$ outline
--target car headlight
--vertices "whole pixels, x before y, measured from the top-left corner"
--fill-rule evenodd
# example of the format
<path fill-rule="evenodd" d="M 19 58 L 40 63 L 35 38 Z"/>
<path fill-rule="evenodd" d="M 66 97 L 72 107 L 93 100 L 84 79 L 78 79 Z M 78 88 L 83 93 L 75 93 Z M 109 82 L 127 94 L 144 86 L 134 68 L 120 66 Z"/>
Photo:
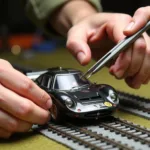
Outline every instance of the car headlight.
<path fill-rule="evenodd" d="M 65 102 L 66 106 L 71 108 L 72 107 L 74 106 L 74 102 L 67 96 L 61 96 Z"/>
<path fill-rule="evenodd" d="M 117 102 L 117 94 L 115 92 L 111 91 L 110 90 L 109 95 L 110 99 L 114 102 Z"/>
<path fill-rule="evenodd" d="M 66 100 L 65 98 L 65 102 L 66 106 L 71 107 L 72 107 L 74 103 L 73 102 L 70 98 L 67 98 Z"/>

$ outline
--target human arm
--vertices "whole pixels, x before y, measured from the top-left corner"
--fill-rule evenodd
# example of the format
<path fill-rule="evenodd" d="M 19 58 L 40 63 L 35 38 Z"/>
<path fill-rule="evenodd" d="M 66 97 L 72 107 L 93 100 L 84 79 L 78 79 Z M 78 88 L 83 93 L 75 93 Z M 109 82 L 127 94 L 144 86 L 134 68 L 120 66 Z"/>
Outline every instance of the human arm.
<path fill-rule="evenodd" d="M 101 10 L 102 9 L 100 5 L 100 0 L 66 0 L 55 0 L 57 1 L 51 0 L 42 0 L 44 1 L 38 0 L 27 0 L 29 1 L 24 0 L 27 2 L 22 4 L 24 4 L 25 11 L 27 15 L 33 23 L 37 25 L 39 27 L 47 34 L 51 36 L 55 36 L 57 31 L 55 31 L 52 29 L 55 23 L 51 26 L 50 23 L 51 22 L 55 21 L 54 22 L 58 21 L 57 17 L 54 17 L 54 21 L 52 17 L 53 16 L 57 15 L 59 14 L 55 12 L 57 11 L 58 13 L 60 9 L 65 7 L 70 1 L 76 1 L 78 4 L 78 1 L 84 1 L 97 10 Z M 64 30 L 64 28 L 61 29 Z M 76 9 L 76 6 L 75 7 Z M 82 8 L 83 10 L 83 7 Z M 69 11 L 68 12 L 69 14 Z"/>

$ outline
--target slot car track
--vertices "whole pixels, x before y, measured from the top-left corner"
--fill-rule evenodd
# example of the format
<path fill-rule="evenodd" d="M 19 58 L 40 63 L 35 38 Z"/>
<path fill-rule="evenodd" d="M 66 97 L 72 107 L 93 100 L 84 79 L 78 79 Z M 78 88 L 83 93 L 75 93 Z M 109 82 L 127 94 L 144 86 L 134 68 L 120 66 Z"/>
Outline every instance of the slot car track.
<path fill-rule="evenodd" d="M 96 121 L 91 123 L 79 122 L 81 123 L 69 123 L 61 124 L 49 123 L 46 128 L 42 129 L 39 130 L 39 132 L 46 136 L 59 142 L 67 146 L 71 149 L 80 150 L 109 150 L 107 149 L 116 150 L 131 150 L 135 149 L 148 150 L 150 149 L 150 130 L 141 127 L 134 124 L 118 118 L 113 117 L 109 117 L 107 118 L 101 122 L 100 121 Z"/>
<path fill-rule="evenodd" d="M 127 93 L 119 91 L 118 90 L 118 94 L 120 101 L 119 108 L 122 112 L 123 111 L 136 115 L 140 117 L 142 117 L 146 119 L 150 120 L 150 99 L 142 97 L 135 95 L 134 95 Z"/>
<path fill-rule="evenodd" d="M 150 130 L 134 124 L 125 120 L 111 116 L 110 116 L 101 121 L 99 120 L 90 121 L 90 123 L 86 121 L 80 121 L 78 122 L 74 120 L 69 123 L 61 124 L 57 124 L 53 122 L 51 122 L 45 127 L 41 128 L 37 131 L 44 135 L 50 138 L 67 146 L 71 149 L 86 150 L 105 150 L 109 149 L 114 150 L 149 150 L 150 148 Z M 150 119 L 150 100 L 145 98 L 134 95 L 127 93 L 118 91 L 120 100 L 120 104 L 119 109 L 122 111 L 126 111 L 147 119 Z"/>

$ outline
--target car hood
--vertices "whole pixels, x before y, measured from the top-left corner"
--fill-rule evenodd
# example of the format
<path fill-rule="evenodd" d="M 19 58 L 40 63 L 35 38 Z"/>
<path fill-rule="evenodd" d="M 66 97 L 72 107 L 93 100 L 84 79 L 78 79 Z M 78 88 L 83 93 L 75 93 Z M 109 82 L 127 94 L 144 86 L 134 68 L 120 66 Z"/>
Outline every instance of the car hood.
<path fill-rule="evenodd" d="M 102 96 L 99 90 L 100 88 L 99 86 L 99 88 L 95 86 L 88 86 L 86 87 L 82 87 L 78 89 L 74 90 L 71 90 L 67 92 L 68 94 L 80 100 L 85 100 L 92 99 L 101 98 Z"/>

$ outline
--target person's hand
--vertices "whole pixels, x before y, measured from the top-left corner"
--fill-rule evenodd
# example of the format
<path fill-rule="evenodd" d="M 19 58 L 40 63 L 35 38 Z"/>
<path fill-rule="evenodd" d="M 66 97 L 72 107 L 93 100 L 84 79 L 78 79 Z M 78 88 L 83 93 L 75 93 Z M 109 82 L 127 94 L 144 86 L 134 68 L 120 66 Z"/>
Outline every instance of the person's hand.
<path fill-rule="evenodd" d="M 148 84 L 148 83 L 150 79 L 150 37 L 146 32 L 145 34 L 144 32 L 143 37 L 141 45 L 139 40 L 138 39 L 136 46 L 134 43 L 135 48 L 133 48 L 131 63 L 131 64 L 128 68 L 126 77 L 127 75 L 126 81 L 131 87 L 135 87 L 134 86 L 138 88 L 143 84 Z M 125 29 L 124 32 L 125 36 L 129 36 L 135 33 L 141 28 L 149 21 L 150 21 L 150 6 L 146 6 L 148 7 L 142 7 L 137 10 L 134 15 L 132 20 Z M 143 48 L 140 48 L 141 47 Z"/>
<path fill-rule="evenodd" d="M 147 12 L 150 10 L 149 7 L 138 9 L 133 18 L 131 16 L 123 14 L 107 13 L 99 13 L 88 16 L 78 22 L 69 30 L 68 34 L 67 47 L 70 51 L 80 63 L 80 64 L 84 65 L 88 64 L 91 59 L 91 52 L 93 58 L 98 59 L 101 57 L 116 44 L 120 41 L 125 38 L 125 36 L 131 35 L 143 26 L 149 19 L 150 12 Z M 110 73 L 116 77 L 120 79 L 124 78 L 126 82 L 130 87 L 135 88 L 139 88 L 143 84 L 148 83 L 150 76 L 150 62 L 149 64 L 150 58 L 150 37 L 145 33 L 125 51 L 121 53 L 113 65 L 110 66 Z M 124 30 L 125 28 L 130 22 L 133 22 L 134 19 L 135 25 L 132 29 Z M 130 26 L 133 24 L 131 23 Z"/>
<path fill-rule="evenodd" d="M 29 130 L 33 124 L 42 124 L 46 123 L 49 119 L 50 115 L 50 112 L 48 111 L 52 104 L 50 96 L 44 91 L 41 89 L 32 81 L 24 75 L 18 71 L 13 68 L 10 63 L 4 60 L 0 59 L 0 138 L 7 138 L 11 136 L 14 132 L 24 132 Z"/>

